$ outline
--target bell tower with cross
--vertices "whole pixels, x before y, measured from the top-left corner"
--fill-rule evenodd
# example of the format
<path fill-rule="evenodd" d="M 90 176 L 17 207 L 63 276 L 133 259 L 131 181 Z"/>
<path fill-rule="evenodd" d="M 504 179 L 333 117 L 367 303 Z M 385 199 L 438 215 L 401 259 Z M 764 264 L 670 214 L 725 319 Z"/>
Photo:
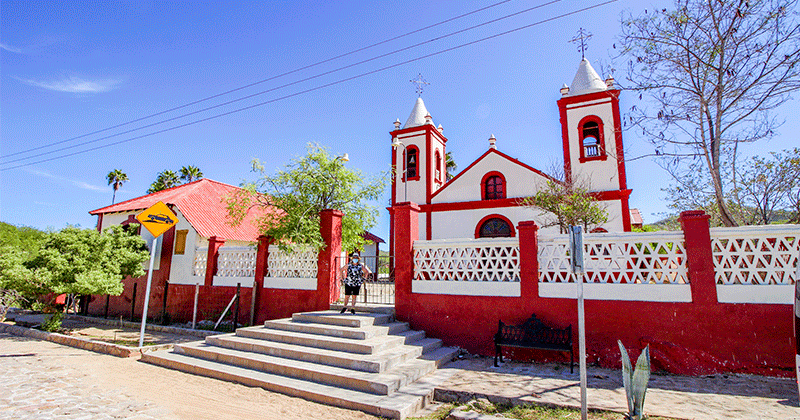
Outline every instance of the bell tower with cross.
<path fill-rule="evenodd" d="M 570 42 L 577 44 L 578 50 L 581 54 L 581 60 L 571 85 L 562 87 L 560 91 L 562 96 L 558 103 L 562 128 L 565 180 L 592 192 L 597 199 L 604 202 L 609 214 L 620 214 L 619 220 L 609 220 L 610 225 L 617 224 L 618 230 L 631 231 L 628 200 L 631 190 L 627 189 L 619 100 L 620 90 L 615 88 L 613 76 L 603 80 L 584 56 L 588 46 L 587 41 L 593 36 L 581 27 L 577 34 Z"/>
<path fill-rule="evenodd" d="M 430 204 L 432 195 L 446 182 L 445 155 L 446 139 L 443 134 L 443 127 L 434 125 L 433 119 L 421 97 L 425 87 L 430 84 L 419 73 L 416 78 L 409 81 L 415 85 L 417 97 L 411 112 L 404 124 L 398 118 L 394 123 L 394 129 L 390 132 L 393 174 L 392 179 L 392 206 L 404 202 L 413 202 L 421 205 Z M 428 226 L 420 218 L 420 238 L 427 238 Z"/>

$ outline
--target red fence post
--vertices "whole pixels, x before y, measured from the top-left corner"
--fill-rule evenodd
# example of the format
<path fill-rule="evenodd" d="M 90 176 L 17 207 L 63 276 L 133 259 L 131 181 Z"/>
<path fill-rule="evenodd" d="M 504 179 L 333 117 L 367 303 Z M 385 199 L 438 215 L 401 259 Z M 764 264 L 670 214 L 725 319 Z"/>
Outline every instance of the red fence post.
<path fill-rule="evenodd" d="M 685 211 L 680 214 L 680 221 L 684 234 L 687 262 L 688 276 L 692 294 L 693 303 L 717 304 L 717 296 L 715 275 L 711 243 L 709 222 L 710 216 L 700 210 Z"/>
<path fill-rule="evenodd" d="M 327 209 L 320 212 L 320 230 L 325 246 L 320 252 L 318 258 L 318 272 L 317 301 L 318 309 L 328 309 L 331 303 L 335 302 L 339 297 L 339 285 L 337 279 L 337 262 L 336 258 L 340 256 L 342 248 L 342 218 L 343 214 L 340 210 Z"/>
<path fill-rule="evenodd" d="M 221 248 L 225 242 L 224 238 L 216 236 L 209 237 L 208 244 L 207 265 L 204 286 L 209 287 L 213 286 L 213 278 L 217 271 L 217 265 L 219 253 L 219 248 Z"/>
<path fill-rule="evenodd" d="M 520 249 L 519 254 L 521 289 L 521 297 L 527 301 L 529 299 L 535 299 L 539 297 L 538 290 L 538 276 L 539 272 L 538 255 L 538 231 L 539 227 L 532 221 L 521 221 L 517 227 Z"/>
<path fill-rule="evenodd" d="M 251 325 L 254 325 L 255 323 L 260 321 L 259 315 L 260 309 L 260 301 L 262 294 L 264 279 L 268 266 L 269 247 L 271 239 L 261 234 L 258 239 L 255 270 L 254 277 L 254 283 L 251 295 Z"/>
<path fill-rule="evenodd" d="M 417 204 L 410 202 L 400 203 L 393 207 L 395 224 L 394 229 L 395 285 L 395 309 L 397 318 L 408 321 L 412 310 L 411 292 L 414 269 L 413 252 L 413 244 L 419 237 L 418 219 L 420 208 Z"/>

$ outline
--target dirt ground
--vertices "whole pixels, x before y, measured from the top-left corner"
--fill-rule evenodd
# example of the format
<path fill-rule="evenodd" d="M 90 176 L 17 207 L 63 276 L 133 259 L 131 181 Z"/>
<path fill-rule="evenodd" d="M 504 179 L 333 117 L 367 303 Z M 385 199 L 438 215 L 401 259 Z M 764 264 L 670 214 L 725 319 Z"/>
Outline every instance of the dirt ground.
<path fill-rule="evenodd" d="M 107 342 L 132 347 L 138 347 L 140 330 L 132 328 L 118 327 L 109 325 L 99 324 L 69 319 L 65 319 L 62 323 L 62 327 L 65 329 L 62 333 L 77 337 Z M 153 331 L 146 331 L 144 338 L 145 345 L 176 343 L 195 341 L 201 340 L 200 337 L 179 335 Z"/>
<path fill-rule="evenodd" d="M 165 415 L 158 418 L 199 419 L 223 419 L 228 418 L 261 420 L 266 419 L 298 420 L 312 418 L 353 420 L 378 418 L 364 413 L 319 404 L 255 388 L 175 371 L 143 363 L 131 358 L 120 358 L 28 338 L 0 335 L 0 355 L 3 361 L 24 364 L 28 372 L 62 372 L 69 377 L 74 386 L 70 391 L 73 396 L 77 393 L 91 405 L 102 389 L 102 395 L 112 394 L 120 399 L 136 402 L 131 406 L 144 406 L 150 412 L 156 409 Z M 36 375 L 27 374 L 27 378 L 17 378 L 17 381 L 34 380 Z M 43 383 L 39 389 L 47 388 L 47 383 Z"/>

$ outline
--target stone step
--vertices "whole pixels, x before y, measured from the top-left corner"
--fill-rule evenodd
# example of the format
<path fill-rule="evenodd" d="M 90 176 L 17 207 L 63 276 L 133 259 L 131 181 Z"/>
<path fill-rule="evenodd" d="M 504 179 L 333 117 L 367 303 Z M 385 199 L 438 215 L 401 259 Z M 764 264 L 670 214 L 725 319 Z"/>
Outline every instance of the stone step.
<path fill-rule="evenodd" d="M 437 369 L 453 360 L 457 357 L 459 349 L 458 347 L 441 347 L 441 341 L 439 341 L 439 347 L 435 349 L 430 351 L 426 351 L 419 359 L 432 361 L 436 364 Z"/>
<path fill-rule="evenodd" d="M 393 335 L 404 338 L 404 343 L 407 344 L 414 342 L 416 342 L 420 340 L 425 339 L 426 335 L 424 331 L 414 330 L 407 330 Z"/>
<path fill-rule="evenodd" d="M 345 313 L 341 314 L 337 311 L 331 310 L 326 311 L 298 313 L 292 315 L 292 320 L 298 322 L 308 322 L 312 323 L 344 326 L 356 328 L 360 328 L 366 326 L 386 324 L 394 321 L 394 316 L 389 314 L 365 312 L 356 312 L 356 314 Z"/>
<path fill-rule="evenodd" d="M 443 382 L 455 371 L 451 370 L 441 370 L 422 378 L 412 385 L 402 388 L 388 396 L 371 394 L 298 379 L 291 378 L 196 358 L 172 352 L 157 351 L 144 353 L 141 360 L 145 362 L 190 373 L 238 383 L 248 386 L 260 387 L 271 391 L 344 408 L 358 410 L 386 418 L 404 419 L 425 406 L 431 401 L 434 387 Z"/>
<path fill-rule="evenodd" d="M 390 315 L 395 316 L 395 308 L 393 304 L 366 304 L 362 302 L 358 302 L 356 306 L 356 312 L 364 312 L 381 313 Z M 345 306 L 340 303 L 330 304 L 330 309 L 333 310 L 339 311 Z"/>
<path fill-rule="evenodd" d="M 267 328 L 321 335 L 358 339 L 365 339 L 377 336 L 391 334 L 397 334 L 410 329 L 408 323 L 402 322 L 393 322 L 376 326 L 367 326 L 360 328 L 354 328 L 349 326 L 345 326 L 294 321 L 290 319 L 280 319 L 278 320 L 266 321 L 264 325 Z"/>
<path fill-rule="evenodd" d="M 361 340 L 291 331 L 279 330 L 257 326 L 236 329 L 236 335 L 239 336 L 317 348 L 363 354 L 375 354 L 393 347 L 414 341 L 409 339 L 405 332 L 398 335 L 391 335 L 379 336 Z"/>
<path fill-rule="evenodd" d="M 418 359 L 408 360 L 382 373 L 375 373 L 359 371 L 314 363 L 277 357 L 266 354 L 249 352 L 228 348 L 213 346 L 203 342 L 182 343 L 174 347 L 175 352 L 198 358 L 298 379 L 306 380 L 358 391 L 383 395 L 387 395 L 413 382 L 436 369 L 436 363 L 430 360 Z"/>
<path fill-rule="evenodd" d="M 441 346 L 441 340 L 427 339 L 409 345 L 400 345 L 376 354 L 359 354 L 295 345 L 226 334 L 209 337 L 204 341 L 210 345 L 264 354 L 349 369 L 377 373 L 384 372 L 403 362 L 420 357 L 424 352 L 434 350 L 437 343 Z"/>

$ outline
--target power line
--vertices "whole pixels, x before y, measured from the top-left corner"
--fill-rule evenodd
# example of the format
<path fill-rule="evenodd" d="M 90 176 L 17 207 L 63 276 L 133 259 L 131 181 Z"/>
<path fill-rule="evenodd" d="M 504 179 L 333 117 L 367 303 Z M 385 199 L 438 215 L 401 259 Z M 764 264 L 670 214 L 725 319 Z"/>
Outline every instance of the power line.
<path fill-rule="evenodd" d="M 489 9 L 511 1 L 512 0 L 503 0 L 496 3 L 441 21 L 437 23 L 360 48 L 308 65 L 277 75 L 264 79 L 223 92 L 155 113 L 129 121 L 81 135 L 63 140 L 0 156 L 0 159 L 50 147 L 72 141 L 118 128 L 171 112 L 204 102 L 267 82 L 273 80 L 311 68 L 381 45 L 460 19 Z M 7 163 L 16 162 L 14 161 L 5 162 Z"/>
<path fill-rule="evenodd" d="M 121 132 L 44 152 L 7 161 L 0 164 L 4 165 L 27 160 L 68 150 L 120 136 L 177 120 L 186 117 L 215 109 L 288 87 L 363 64 L 437 41 L 522 14 L 559 2 L 564 0 L 553 0 L 546 3 L 532 7 L 498 18 L 421 42 L 351 64 L 321 73 L 265 90 L 197 110 Z"/>
<path fill-rule="evenodd" d="M 492 35 L 469 42 L 387 66 L 381 68 L 343 79 L 266 101 L 197 120 L 134 137 L 59 156 L 19 165 L 13 167 L 0 169 L 0 171 L 5 171 L 64 158 L 144 138 L 211 120 L 258 107 L 332 86 L 381 72 L 407 64 L 435 56 L 458 49 L 496 38 L 546 23 L 616 2 L 618 0 L 607 0 L 607 1 L 536 22 Z"/>

